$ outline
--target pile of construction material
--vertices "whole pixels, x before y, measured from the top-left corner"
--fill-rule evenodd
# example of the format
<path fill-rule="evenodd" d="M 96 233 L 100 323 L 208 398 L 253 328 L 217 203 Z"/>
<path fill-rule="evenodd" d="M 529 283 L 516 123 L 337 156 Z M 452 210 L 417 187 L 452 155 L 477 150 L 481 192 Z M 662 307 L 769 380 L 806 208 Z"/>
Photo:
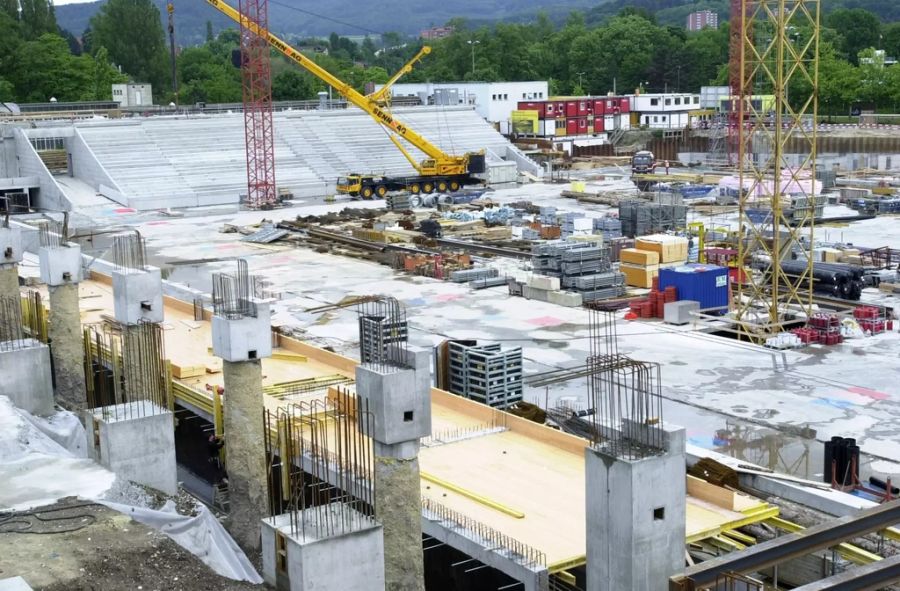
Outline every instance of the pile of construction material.
<path fill-rule="evenodd" d="M 893 330 L 893 319 L 888 317 L 886 311 L 882 308 L 874 306 L 859 306 L 854 309 L 853 315 L 863 333 L 870 335 L 874 335 Z"/>
<path fill-rule="evenodd" d="M 581 293 L 560 290 L 560 279 L 556 277 L 540 275 L 530 275 L 525 283 L 513 281 L 510 285 L 510 295 L 522 295 L 525 299 L 541 301 L 569 307 L 580 307 L 584 301 Z"/>
<path fill-rule="evenodd" d="M 814 292 L 821 295 L 855 301 L 860 299 L 863 290 L 865 286 L 864 270 L 857 266 L 823 262 L 813 264 L 813 288 Z M 781 266 L 782 270 L 786 275 L 799 278 L 806 275 L 808 266 L 806 262 L 800 261 L 782 261 Z"/>
<path fill-rule="evenodd" d="M 413 274 L 440 279 L 444 279 L 448 276 L 463 270 L 468 270 L 472 265 L 470 254 L 459 252 L 444 252 L 436 254 L 399 252 L 394 254 L 393 263 L 393 268 Z"/>
<path fill-rule="evenodd" d="M 474 289 L 481 289 L 498 286 L 506 285 L 508 280 L 504 277 L 500 277 L 497 269 L 486 267 L 479 267 L 454 271 L 450 273 L 450 280 L 455 283 L 467 283 Z"/>
<path fill-rule="evenodd" d="M 619 254 L 620 265 L 619 270 L 624 274 L 627 285 L 636 287 L 647 288 L 652 287 L 654 279 L 658 277 L 660 268 L 678 266 L 683 264 L 687 261 L 689 248 L 688 239 L 684 237 L 659 234 L 638 237 L 635 241 L 635 247 L 622 249 Z"/>
<path fill-rule="evenodd" d="M 619 203 L 619 218 L 621 225 L 621 233 L 626 236 L 633 237 L 644 235 L 656 232 L 662 232 L 684 228 L 687 224 L 687 207 L 683 205 L 668 205 L 636 200 L 627 200 Z"/>
<path fill-rule="evenodd" d="M 599 241 L 580 241 L 570 240 L 537 244 L 532 247 L 532 262 L 535 273 L 557 279 L 558 283 L 554 282 L 555 289 L 563 288 L 579 293 L 584 302 L 621 297 L 625 292 L 625 279 L 621 272 L 612 265 L 609 246 Z"/>
<path fill-rule="evenodd" d="M 451 392 L 493 407 L 506 408 L 522 400 L 523 390 L 522 351 L 520 347 L 502 350 L 499 344 L 478 345 L 476 341 L 450 341 L 448 345 L 448 360 L 449 388 Z"/>
<path fill-rule="evenodd" d="M 820 343 L 826 345 L 834 345 L 843 342 L 843 336 L 841 330 L 841 323 L 839 317 L 835 314 L 817 313 L 812 315 L 809 319 L 806 327 L 798 328 L 790 331 L 795 335 L 805 344 L 812 343 Z"/>

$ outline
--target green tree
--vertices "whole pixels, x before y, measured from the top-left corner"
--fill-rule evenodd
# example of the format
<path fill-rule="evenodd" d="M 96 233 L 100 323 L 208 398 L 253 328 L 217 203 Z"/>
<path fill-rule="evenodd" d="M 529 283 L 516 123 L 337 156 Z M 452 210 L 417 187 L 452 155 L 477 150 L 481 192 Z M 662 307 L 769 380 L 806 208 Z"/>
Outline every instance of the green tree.
<path fill-rule="evenodd" d="M 320 85 L 316 85 L 314 77 L 304 73 L 295 68 L 288 68 L 276 75 L 273 79 L 272 91 L 274 100 L 284 101 L 286 100 L 291 101 L 315 99 Z"/>
<path fill-rule="evenodd" d="M 90 21 L 92 32 L 92 46 L 95 52 L 100 47 L 106 48 L 112 61 L 117 64 L 136 81 L 152 83 L 158 90 L 167 87 L 167 58 L 164 31 L 161 23 L 159 10 L 151 0 L 109 0 Z"/>
<path fill-rule="evenodd" d="M 209 43 L 213 41 L 215 37 L 214 38 L 212 22 L 208 19 L 206 22 L 206 42 Z"/>
<path fill-rule="evenodd" d="M 77 57 L 72 55 L 65 40 L 57 35 L 45 34 L 35 40 L 22 43 L 17 49 L 9 76 L 16 89 L 17 99 L 22 102 L 47 102 L 53 97 L 60 101 L 88 100 L 93 98 L 92 75 L 93 60 L 88 56 Z"/>
<path fill-rule="evenodd" d="M 180 98 L 183 103 L 188 104 L 199 102 L 219 103 L 240 102 L 242 98 L 240 71 L 232 66 L 225 58 L 214 53 L 207 47 L 198 47 L 184 49 L 177 59 L 177 66 L 180 82 Z"/>
<path fill-rule="evenodd" d="M 892 57 L 900 59 L 900 22 L 893 22 L 883 26 L 882 31 L 882 47 L 887 53 L 888 57 Z"/>
<path fill-rule="evenodd" d="M 838 32 L 839 38 L 837 49 L 842 53 L 844 58 L 854 64 L 858 64 L 858 56 L 859 52 L 869 47 L 876 47 L 880 46 L 881 23 L 878 17 L 873 13 L 861 8 L 850 9 L 842 8 L 834 11 L 826 18 L 826 25 Z"/>
<path fill-rule="evenodd" d="M 58 33 L 58 27 L 56 22 L 53 4 L 47 0 L 18 0 L 21 8 L 21 13 L 20 20 L 24 38 L 28 40 L 32 40 L 37 38 L 46 33 Z"/>

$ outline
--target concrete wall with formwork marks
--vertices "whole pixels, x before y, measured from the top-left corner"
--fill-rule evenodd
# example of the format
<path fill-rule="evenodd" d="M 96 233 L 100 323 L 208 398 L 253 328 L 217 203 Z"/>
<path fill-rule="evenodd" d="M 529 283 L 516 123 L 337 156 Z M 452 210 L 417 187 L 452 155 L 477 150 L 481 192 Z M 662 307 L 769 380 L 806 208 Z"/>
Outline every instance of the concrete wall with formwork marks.
<path fill-rule="evenodd" d="M 174 434 L 174 417 L 173 413 L 148 401 L 137 401 L 111 406 L 91 409 L 84 412 L 89 457 L 111 470 L 119 477 L 153 488 L 169 495 L 177 495 L 178 489 Z"/>
<path fill-rule="evenodd" d="M 50 355 L 48 346 L 31 339 L 27 339 L 23 341 L 5 342 L 0 343 L 0 395 L 8 396 L 15 406 L 32 414 L 44 416 L 53 413 L 54 409 L 52 381 L 50 371 Z"/>
<path fill-rule="evenodd" d="M 599 446 L 588 447 L 585 451 L 587 535 L 587 591 L 607 591 L 615 589 L 638 589 L 648 591 L 667 591 L 669 577 L 683 570 L 685 553 L 686 501 L 685 431 L 682 427 L 662 426 L 665 437 L 664 453 L 633 459 L 609 453 Z M 642 427 L 623 425 L 623 429 L 639 438 Z"/>

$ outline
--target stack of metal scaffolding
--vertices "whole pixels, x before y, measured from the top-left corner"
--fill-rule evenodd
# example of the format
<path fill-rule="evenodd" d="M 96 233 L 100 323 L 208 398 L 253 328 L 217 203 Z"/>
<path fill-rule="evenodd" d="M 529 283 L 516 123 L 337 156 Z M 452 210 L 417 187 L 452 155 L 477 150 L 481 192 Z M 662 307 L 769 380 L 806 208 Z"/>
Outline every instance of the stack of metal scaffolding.
<path fill-rule="evenodd" d="M 687 222 L 687 207 L 683 205 L 668 205 L 636 200 L 627 200 L 619 202 L 619 216 L 622 234 L 629 237 L 641 236 L 654 233 L 686 228 Z"/>
<path fill-rule="evenodd" d="M 532 263 L 536 273 L 560 278 L 560 285 L 564 290 L 581 292 L 583 302 L 620 297 L 626 293 L 625 278 L 611 262 L 609 245 L 599 241 L 552 241 L 533 245 L 532 251 Z"/>
<path fill-rule="evenodd" d="M 506 408 L 522 399 L 523 391 L 522 352 L 520 347 L 502 351 L 499 344 L 478 345 L 451 341 L 449 345 L 449 387 L 451 392 L 475 400 L 493 407 Z"/>

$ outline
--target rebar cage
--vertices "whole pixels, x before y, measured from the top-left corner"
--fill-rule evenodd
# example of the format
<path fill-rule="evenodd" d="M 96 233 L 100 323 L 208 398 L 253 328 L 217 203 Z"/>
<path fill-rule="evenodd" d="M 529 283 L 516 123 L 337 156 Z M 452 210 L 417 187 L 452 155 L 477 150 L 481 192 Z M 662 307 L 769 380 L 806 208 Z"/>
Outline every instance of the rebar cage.
<path fill-rule="evenodd" d="M 587 360 L 587 384 L 590 403 L 594 411 L 591 417 L 594 426 L 590 431 L 592 441 L 596 447 L 615 456 L 630 459 L 638 459 L 663 453 L 665 449 L 665 436 L 661 426 L 663 420 L 660 367 L 657 363 L 638 361 L 619 353 L 615 314 L 597 309 L 590 309 L 590 354 Z"/>
<path fill-rule="evenodd" d="M 265 442 L 268 470 L 269 511 L 271 519 L 287 513 L 292 535 L 304 538 L 321 538 L 355 531 L 373 524 L 375 512 L 374 453 L 370 438 L 374 428 L 374 415 L 369 411 L 367 402 L 340 388 L 330 388 L 327 397 L 296 403 L 265 412 Z"/>
<path fill-rule="evenodd" d="M 168 388 L 168 368 L 165 360 L 163 328 L 157 323 L 149 323 L 127 326 L 111 320 L 107 320 L 101 324 L 88 326 L 84 328 L 86 390 L 88 407 L 107 409 L 114 406 L 120 406 L 121 410 L 116 412 L 126 418 L 138 418 L 161 408 L 168 408 L 170 399 Z M 137 403 L 147 400 L 151 405 Z"/>
<path fill-rule="evenodd" d="M 358 313 L 360 348 L 360 359 L 362 364 L 382 372 L 408 367 L 408 325 L 405 310 L 398 300 L 392 297 L 381 296 L 370 301 L 363 301 L 357 308 Z"/>
<path fill-rule="evenodd" d="M 236 274 L 218 273 L 212 274 L 212 302 L 215 315 L 231 320 L 235 320 L 246 317 L 257 317 L 257 308 L 251 299 L 253 285 L 246 260 L 238 258 Z"/>

